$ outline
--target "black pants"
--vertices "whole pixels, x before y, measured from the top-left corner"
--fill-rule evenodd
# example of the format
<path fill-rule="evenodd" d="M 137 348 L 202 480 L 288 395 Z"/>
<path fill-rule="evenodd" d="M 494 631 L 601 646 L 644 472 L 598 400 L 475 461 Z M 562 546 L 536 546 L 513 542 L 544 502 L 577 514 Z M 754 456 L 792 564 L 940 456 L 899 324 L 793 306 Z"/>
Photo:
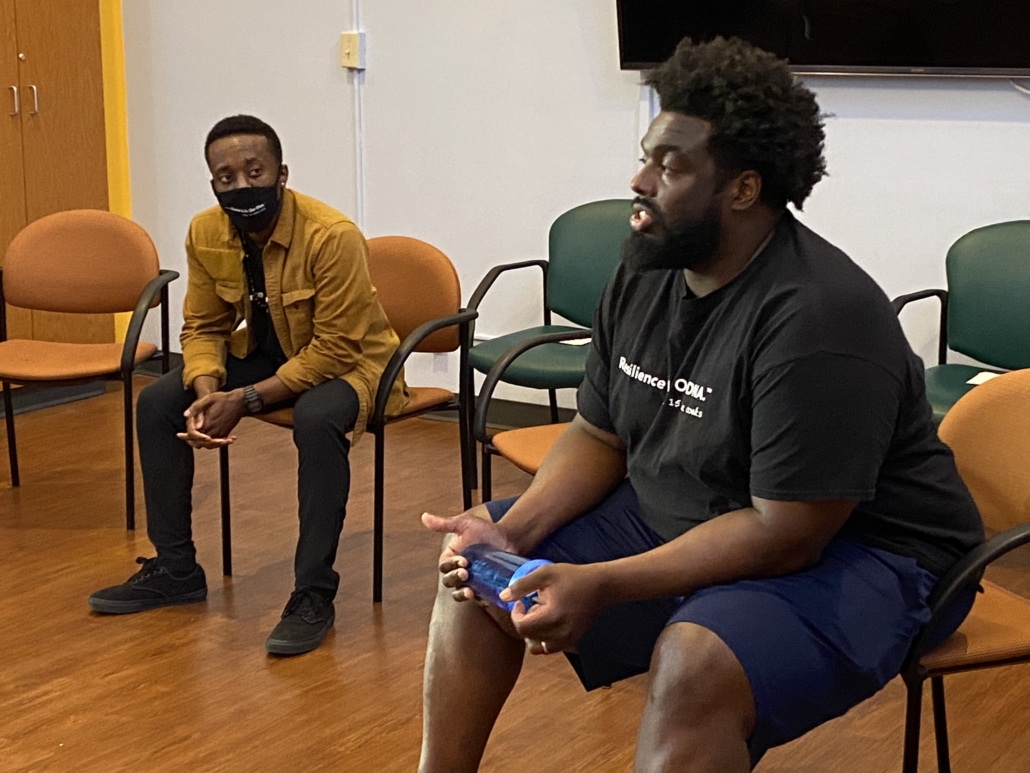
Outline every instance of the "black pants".
<path fill-rule="evenodd" d="M 332 379 L 302 393 L 295 402 L 293 439 L 299 455 L 298 486 L 300 532 L 295 558 L 295 588 L 311 588 L 332 599 L 339 585 L 339 576 L 333 569 L 349 493 L 350 475 L 348 457 L 350 443 L 344 435 L 355 427 L 360 401 L 351 385 L 340 379 Z M 196 556 L 191 527 L 194 450 L 175 435 L 186 430 L 183 413 L 196 398 L 194 392 L 182 388 L 182 369 L 176 369 L 140 391 L 137 407 L 137 433 L 146 507 L 148 536 L 162 559 L 173 573 L 192 571 Z M 242 360 L 228 356 L 226 391 L 261 381 L 275 373 L 276 363 L 257 353 Z"/>

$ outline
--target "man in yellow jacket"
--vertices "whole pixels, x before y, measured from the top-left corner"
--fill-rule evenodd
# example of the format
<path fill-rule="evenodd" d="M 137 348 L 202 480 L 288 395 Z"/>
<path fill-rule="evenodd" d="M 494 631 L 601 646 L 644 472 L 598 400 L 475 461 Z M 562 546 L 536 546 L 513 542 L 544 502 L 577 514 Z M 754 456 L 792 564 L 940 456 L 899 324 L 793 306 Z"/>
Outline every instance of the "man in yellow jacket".
<path fill-rule="evenodd" d="M 158 551 L 155 558 L 137 560 L 143 567 L 125 583 L 95 592 L 88 601 L 94 611 L 121 614 L 206 599 L 206 581 L 191 538 L 191 492 L 194 468 L 193 449 L 214 449 L 234 442 L 233 430 L 242 417 L 277 405 L 293 404 L 294 440 L 299 456 L 298 487 L 300 534 L 295 557 L 295 588 L 279 622 L 266 641 L 267 652 L 284 656 L 315 649 L 334 622 L 333 600 L 340 578 L 333 568 L 349 491 L 348 432 L 356 438 L 362 433 L 383 369 L 399 343 L 369 279 L 366 242 L 357 227 L 345 216 L 322 203 L 286 188 L 288 173 L 276 131 L 255 117 L 239 115 L 217 122 L 206 139 L 205 153 L 219 205 L 195 215 L 186 240 L 188 277 L 181 342 L 184 365 L 140 392 L 137 425 L 149 537 Z M 397 413 L 407 400 L 403 382 L 397 379 L 387 405 L 388 413 Z"/>

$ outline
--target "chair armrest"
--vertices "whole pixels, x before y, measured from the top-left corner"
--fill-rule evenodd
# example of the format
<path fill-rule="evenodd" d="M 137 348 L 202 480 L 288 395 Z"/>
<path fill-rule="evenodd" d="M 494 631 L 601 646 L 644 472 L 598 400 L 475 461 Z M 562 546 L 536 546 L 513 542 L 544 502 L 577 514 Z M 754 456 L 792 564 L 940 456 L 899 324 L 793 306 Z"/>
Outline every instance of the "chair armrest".
<path fill-rule="evenodd" d="M 1030 522 L 1010 529 L 996 535 L 982 544 L 966 555 L 939 580 L 927 601 L 931 611 L 931 617 L 914 640 L 902 668 L 903 674 L 918 667 L 919 661 L 926 653 L 928 641 L 932 639 L 940 622 L 957 596 L 971 585 L 979 583 L 987 566 L 1000 557 L 1030 542 Z"/>
<path fill-rule="evenodd" d="M 500 275 L 506 271 L 536 266 L 541 268 L 543 276 L 544 298 L 544 324 L 550 324 L 550 313 L 547 304 L 546 293 L 548 265 L 548 260 L 530 260 L 496 266 L 490 269 L 473 292 L 466 307 L 468 309 L 477 311 L 485 295 Z M 471 345 L 471 339 L 474 333 L 474 324 L 469 327 L 469 345 Z"/>
<path fill-rule="evenodd" d="M 154 305 L 154 301 L 167 285 L 179 277 L 178 272 L 162 268 L 157 276 L 150 280 L 142 291 L 133 312 L 127 329 L 123 346 L 120 368 L 123 374 L 131 371 L 135 364 L 135 354 L 146 316 L 150 308 Z"/>
<path fill-rule="evenodd" d="M 941 304 L 939 337 L 938 364 L 945 364 L 947 355 L 947 332 L 948 310 L 948 291 L 940 289 L 929 289 L 898 296 L 890 302 L 896 314 L 900 315 L 901 310 L 907 305 L 912 302 L 932 297 L 938 298 Z"/>
<path fill-rule="evenodd" d="M 593 333 L 589 328 L 582 331 L 569 331 L 545 334 L 526 339 L 508 349 L 494 364 L 488 373 L 477 398 L 475 414 L 474 437 L 481 442 L 489 441 L 486 431 L 487 411 L 493 392 L 504 373 L 517 358 L 530 349 L 546 344 L 590 338 Z"/>
<path fill-rule="evenodd" d="M 457 325 L 463 329 L 459 336 L 460 346 L 464 348 L 468 339 L 466 331 L 471 322 L 478 316 L 478 311 L 463 309 L 456 314 L 427 321 L 411 332 L 400 344 L 391 357 L 383 371 L 377 389 L 373 411 L 368 423 L 374 426 L 381 426 L 385 421 L 386 406 L 393 384 L 407 359 L 419 344 L 430 335 L 438 330 Z"/>

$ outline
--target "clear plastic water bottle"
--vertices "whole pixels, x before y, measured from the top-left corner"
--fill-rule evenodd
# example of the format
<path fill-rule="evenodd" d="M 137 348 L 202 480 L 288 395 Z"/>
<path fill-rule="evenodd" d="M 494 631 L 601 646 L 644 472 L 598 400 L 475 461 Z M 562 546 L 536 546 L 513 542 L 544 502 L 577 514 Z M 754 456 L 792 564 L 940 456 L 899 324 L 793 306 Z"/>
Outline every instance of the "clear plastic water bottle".
<path fill-rule="evenodd" d="M 500 601 L 499 594 L 510 585 L 535 569 L 553 563 L 545 559 L 529 559 L 503 551 L 486 544 L 478 543 L 468 547 L 460 553 L 468 562 L 467 569 L 469 576 L 465 584 L 480 598 L 510 612 L 514 609 L 516 601 L 508 602 Z M 536 591 L 521 599 L 526 610 L 537 602 Z"/>

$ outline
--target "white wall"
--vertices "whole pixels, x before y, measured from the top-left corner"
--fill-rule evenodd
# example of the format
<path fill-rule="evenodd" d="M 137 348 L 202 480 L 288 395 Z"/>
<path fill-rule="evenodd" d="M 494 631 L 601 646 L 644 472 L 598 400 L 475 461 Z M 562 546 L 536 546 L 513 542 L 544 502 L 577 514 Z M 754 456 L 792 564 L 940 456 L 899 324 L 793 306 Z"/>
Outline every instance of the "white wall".
<path fill-rule="evenodd" d="M 406 233 L 434 243 L 450 256 L 457 267 L 466 299 L 490 265 L 546 256 L 548 226 L 563 211 L 590 200 L 628 195 L 627 183 L 637 164 L 639 75 L 619 71 L 614 2 L 534 0 L 419 0 L 376 0 L 361 5 L 362 26 L 368 32 L 368 68 L 364 95 L 367 234 Z M 541 323 L 540 272 L 527 270 L 506 277 L 487 297 L 476 333 L 498 334 Z M 456 385 L 456 357 L 449 360 L 443 373 L 434 373 L 426 355 L 407 369 L 411 383 Z M 541 399 L 537 391 L 502 388 L 497 395 L 519 399 Z"/>
<path fill-rule="evenodd" d="M 638 75 L 619 71 L 613 0 L 365 0 L 359 7 L 360 27 L 368 33 L 368 69 L 359 92 L 364 119 L 365 231 L 370 236 L 402 232 L 438 244 L 456 263 L 466 298 L 490 265 L 545 254 L 547 226 L 562 211 L 588 200 L 629 195 L 628 181 L 637 164 L 642 104 Z M 212 202 L 200 147 L 209 125 L 226 113 L 250 110 L 270 120 L 283 137 L 292 184 L 353 214 L 356 210 L 353 87 L 337 63 L 337 33 L 351 27 L 351 1 L 307 0 L 287 4 L 273 0 L 132 0 L 124 3 L 133 214 L 154 235 L 165 265 L 182 268 L 181 243 L 190 214 Z M 1030 99 L 1001 80 L 808 78 L 827 113 L 827 157 L 831 176 L 817 187 L 801 218 L 848 252 L 893 295 L 944 283 L 943 254 L 957 235 L 984 223 L 1030 216 Z M 477 329 L 489 335 L 538 322 L 538 278 L 528 273 L 497 288 Z M 935 353 L 936 308 L 929 302 L 905 312 L 904 325 L 918 351 L 929 360 Z M 412 383 L 456 386 L 455 362 L 422 357 L 407 370 Z M 504 396 L 539 400 L 539 394 L 518 390 Z"/>

